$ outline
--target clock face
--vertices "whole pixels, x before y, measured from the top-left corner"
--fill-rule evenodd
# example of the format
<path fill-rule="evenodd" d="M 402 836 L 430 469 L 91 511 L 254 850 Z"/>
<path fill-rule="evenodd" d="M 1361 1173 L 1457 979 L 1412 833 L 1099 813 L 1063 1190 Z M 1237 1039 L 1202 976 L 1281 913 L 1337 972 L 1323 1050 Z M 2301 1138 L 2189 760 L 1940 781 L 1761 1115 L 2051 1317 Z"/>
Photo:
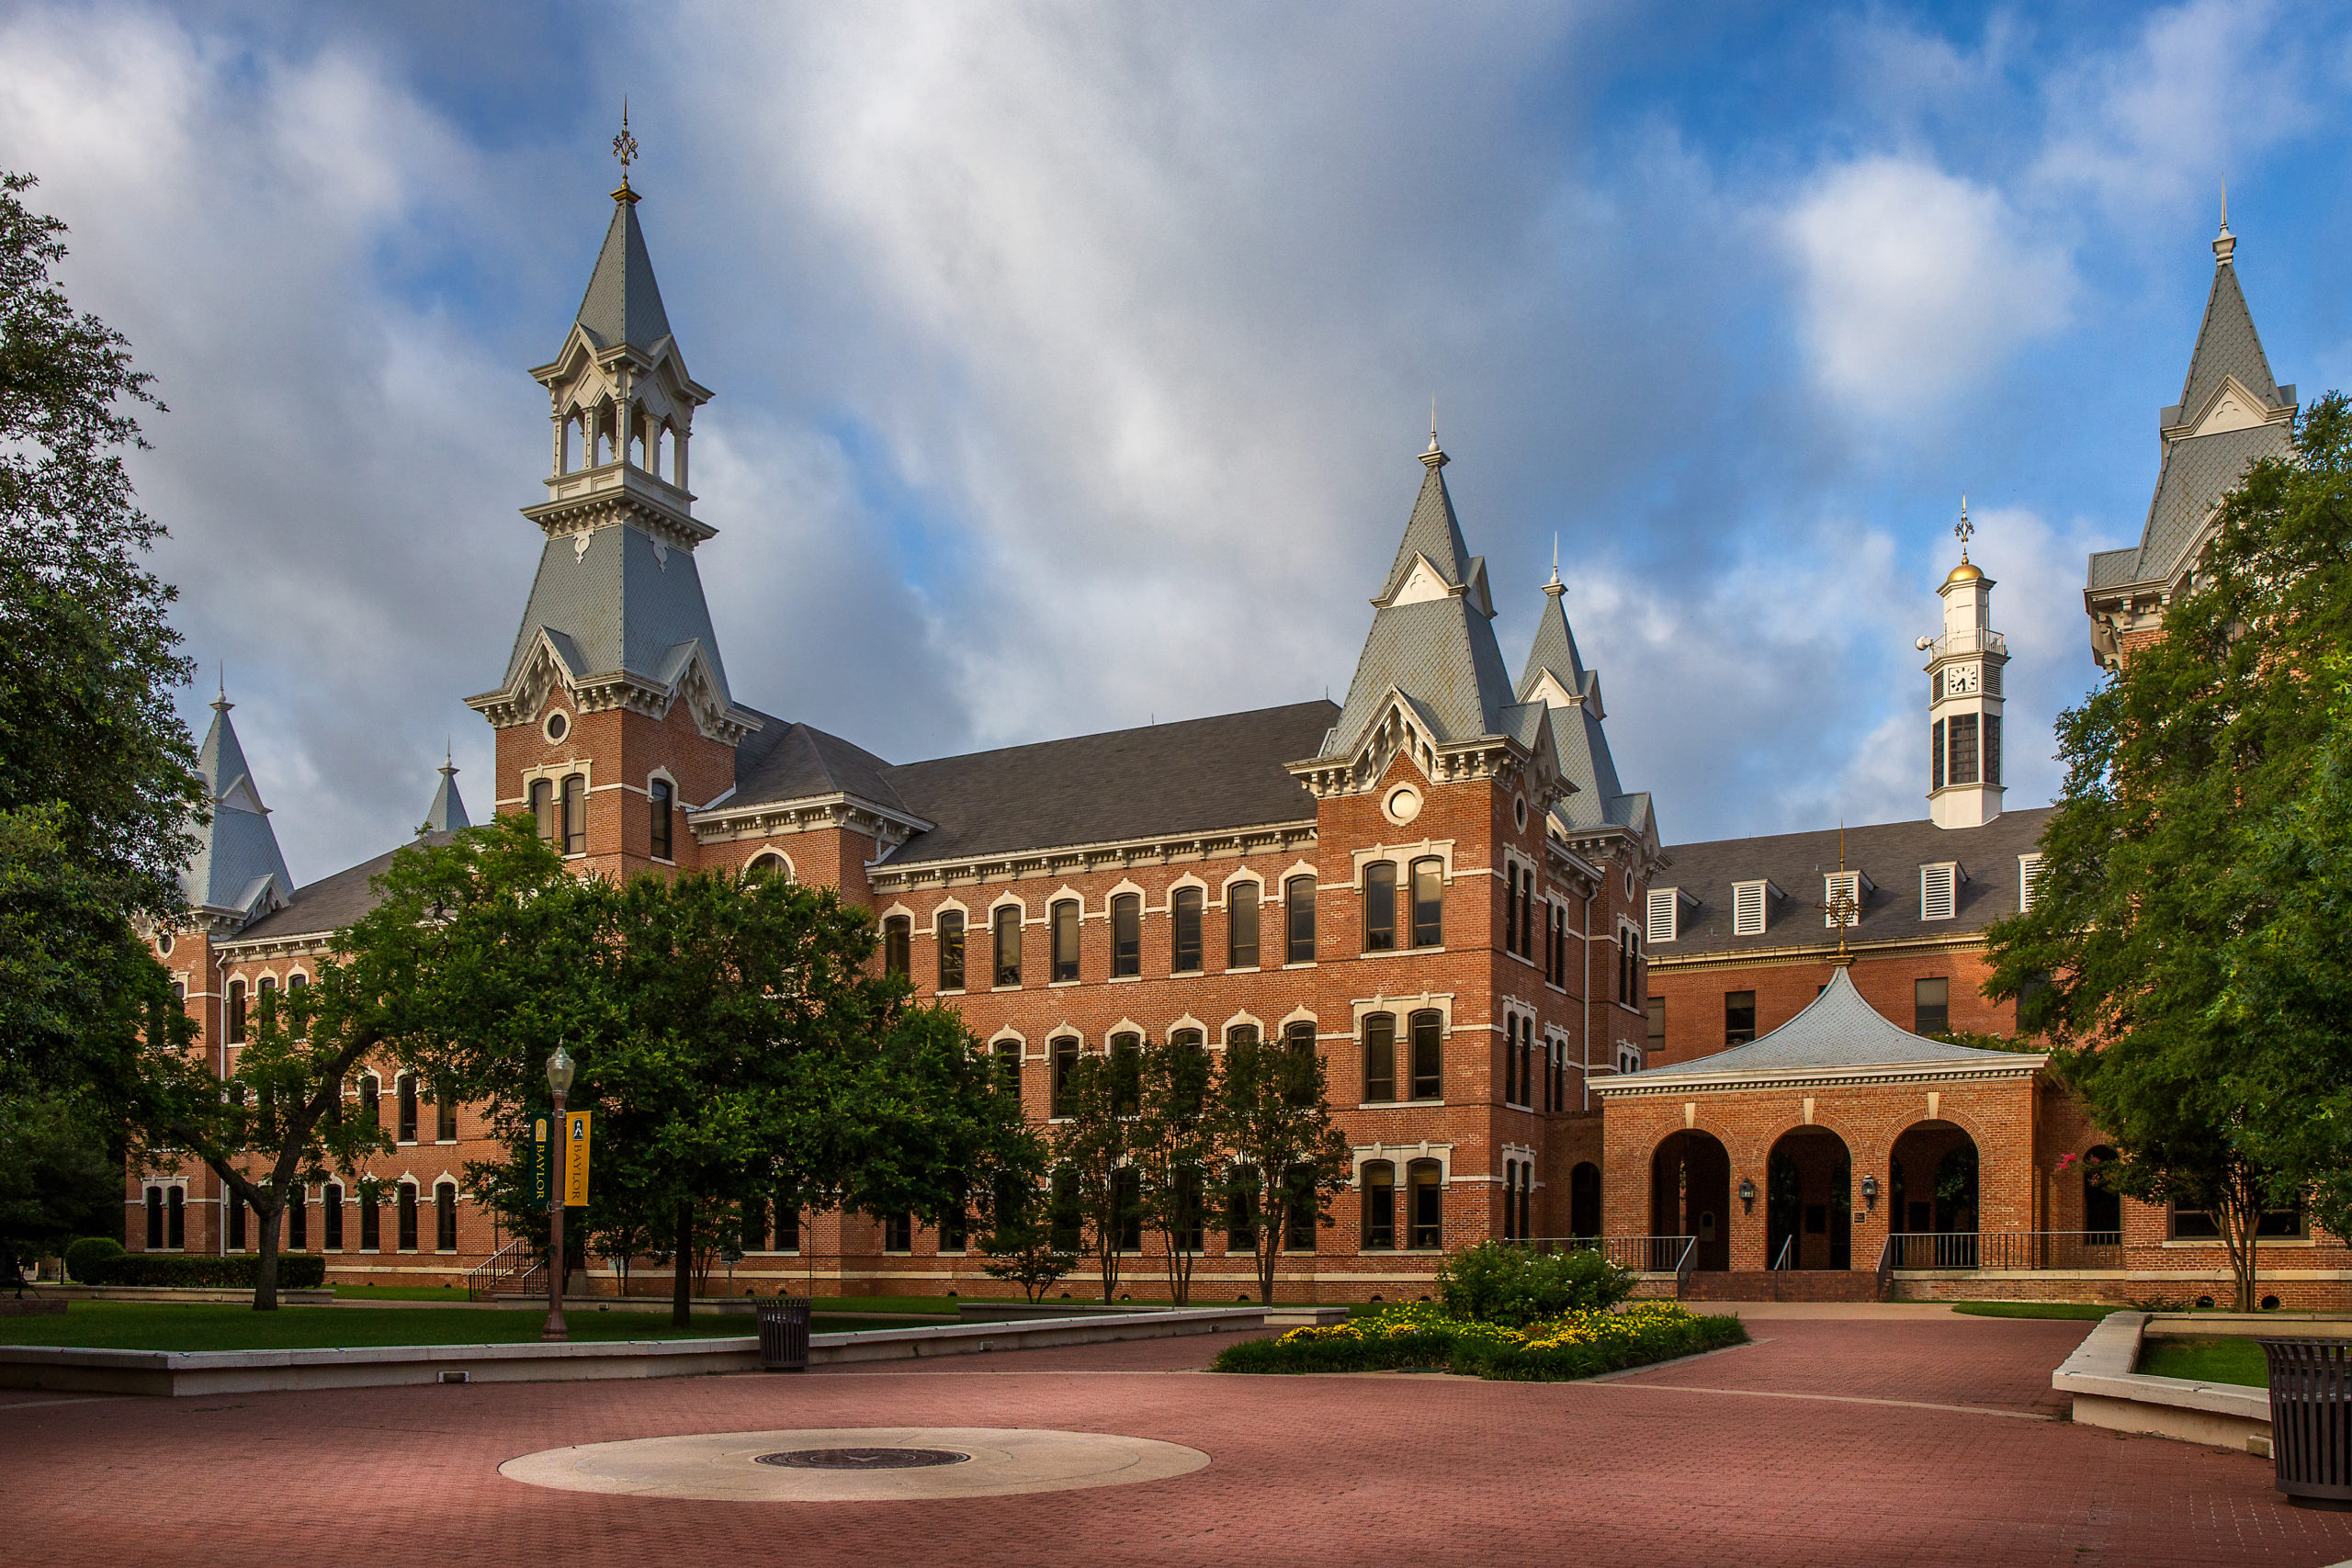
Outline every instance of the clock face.
<path fill-rule="evenodd" d="M 1979 667 L 1973 664 L 1954 666 L 1947 670 L 1944 677 L 1946 695 L 1973 694 L 1979 688 Z"/>

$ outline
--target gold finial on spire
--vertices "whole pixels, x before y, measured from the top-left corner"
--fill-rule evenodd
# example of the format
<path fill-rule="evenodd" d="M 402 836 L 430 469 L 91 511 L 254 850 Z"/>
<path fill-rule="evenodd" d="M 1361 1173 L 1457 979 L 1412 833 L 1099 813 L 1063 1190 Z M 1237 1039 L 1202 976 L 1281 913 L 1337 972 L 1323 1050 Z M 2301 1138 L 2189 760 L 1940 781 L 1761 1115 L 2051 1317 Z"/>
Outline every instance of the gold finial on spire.
<path fill-rule="evenodd" d="M 628 100 L 625 95 L 621 129 L 612 142 L 613 152 L 622 166 L 621 185 L 613 194 L 615 199 L 633 203 L 639 198 L 629 186 L 629 165 L 639 158 L 639 146 L 629 129 Z"/>
<path fill-rule="evenodd" d="M 1967 545 L 1974 531 L 1973 524 L 1968 521 L 1965 493 L 1962 492 L 1960 520 L 1953 532 L 1962 544 L 1962 563 L 1968 564 Z"/>
<path fill-rule="evenodd" d="M 1848 949 L 1847 929 L 1859 921 L 1860 901 L 1856 892 L 1848 886 L 1844 824 L 1841 817 L 1838 840 L 1839 851 L 1838 873 L 1819 908 L 1824 911 L 1828 922 L 1838 930 L 1838 952 L 1832 964 L 1842 969 L 1854 962 Z"/>

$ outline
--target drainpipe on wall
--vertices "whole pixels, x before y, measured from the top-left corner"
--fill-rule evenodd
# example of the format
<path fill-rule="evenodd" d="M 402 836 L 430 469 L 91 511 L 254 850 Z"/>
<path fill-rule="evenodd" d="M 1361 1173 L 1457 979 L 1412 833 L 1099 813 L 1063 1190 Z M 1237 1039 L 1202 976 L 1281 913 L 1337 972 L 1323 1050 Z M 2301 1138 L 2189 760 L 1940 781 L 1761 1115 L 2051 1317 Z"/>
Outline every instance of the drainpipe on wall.
<path fill-rule="evenodd" d="M 220 1058 L 219 1077 L 224 1082 L 229 1074 L 228 1050 L 230 1045 L 226 1039 L 226 970 L 230 961 L 225 953 L 219 953 L 216 963 L 220 972 L 217 978 L 215 1003 L 220 1010 Z M 212 1183 L 220 1190 L 213 1204 L 216 1210 L 216 1255 L 226 1258 L 227 1190 L 224 1183 L 215 1175 Z"/>
<path fill-rule="evenodd" d="M 1590 918 L 1592 900 L 1599 888 L 1598 884 L 1584 896 L 1583 930 L 1583 972 L 1581 988 L 1582 1024 L 1580 1085 L 1582 1110 L 1589 1111 L 1589 1078 L 1591 1067 L 1589 1029 Z"/>

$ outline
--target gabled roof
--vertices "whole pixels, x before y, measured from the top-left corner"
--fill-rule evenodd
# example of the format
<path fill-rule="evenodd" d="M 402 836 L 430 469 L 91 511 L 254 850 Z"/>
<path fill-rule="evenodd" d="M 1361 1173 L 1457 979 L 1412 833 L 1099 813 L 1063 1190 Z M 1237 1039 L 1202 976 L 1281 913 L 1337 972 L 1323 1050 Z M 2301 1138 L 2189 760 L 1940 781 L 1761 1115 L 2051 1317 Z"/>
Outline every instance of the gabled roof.
<path fill-rule="evenodd" d="M 909 809 L 888 777 L 892 765 L 851 742 L 803 723 L 790 723 L 763 714 L 763 727 L 736 748 L 736 791 L 723 802 L 726 808 L 844 794 L 899 812 Z"/>
<path fill-rule="evenodd" d="M 244 928 L 231 940 L 234 942 L 279 940 L 291 937 L 322 936 L 345 928 L 374 908 L 381 899 L 372 887 L 373 880 L 387 869 L 399 850 L 392 850 L 295 890 L 285 905 Z M 437 847 L 452 840 L 453 832 L 433 831 L 422 834 L 416 841 Z"/>
<path fill-rule="evenodd" d="M 1576 790 L 1554 807 L 1554 816 L 1569 829 L 1588 830 L 1610 825 L 1639 830 L 1645 825 L 1648 796 L 1623 792 L 1604 730 L 1605 716 L 1600 695 L 1598 672 L 1584 668 L 1565 608 L 1566 589 L 1556 576 L 1545 588 L 1546 603 L 1516 693 L 1522 701 L 1532 699 L 1547 675 L 1573 702 L 1550 708 L 1550 721 L 1562 771 Z"/>
<path fill-rule="evenodd" d="M 455 781 L 458 770 L 453 763 L 446 761 L 439 771 L 440 780 L 424 824 L 424 830 L 429 832 L 452 832 L 472 826 Z"/>
<path fill-rule="evenodd" d="M 1517 703 L 1492 627 L 1482 559 L 1469 556 L 1441 472 L 1446 458 L 1435 446 L 1422 457 L 1427 470 L 1391 570 L 1375 603 L 1374 617 L 1337 723 L 1320 746 L 1301 756 L 1348 756 L 1386 708 L 1391 690 L 1404 694 L 1442 742 L 1460 741 L 1513 732 L 1524 723 L 1508 713 Z M 1439 581 L 1438 591 L 1405 592 L 1424 560 Z"/>
<path fill-rule="evenodd" d="M 628 345 L 649 353 L 672 335 L 646 243 L 636 216 L 634 192 L 616 200 L 616 209 L 590 282 L 575 319 L 602 349 Z"/>
<path fill-rule="evenodd" d="M 548 634 L 574 677 L 617 672 L 638 675 L 666 689 L 678 679 L 697 649 L 707 662 L 721 702 L 732 702 L 693 551 L 659 543 L 634 526 L 600 526 L 590 533 L 551 536 L 547 542 L 501 688 L 512 691 L 521 680 L 542 630 Z"/>
<path fill-rule="evenodd" d="M 199 752 L 199 766 L 211 808 L 211 819 L 201 830 L 198 848 L 181 875 L 183 892 L 194 908 L 250 914 L 288 896 L 294 886 L 229 714 L 233 705 L 223 695 L 212 705 L 215 716 Z"/>
<path fill-rule="evenodd" d="M 1847 968 L 1838 967 L 1819 996 L 1788 1022 L 1750 1043 L 1692 1060 L 1596 1081 L 1594 1088 L 1604 1095 L 1619 1086 L 1633 1087 L 1667 1080 L 1721 1077 L 1725 1076 L 1932 1065 L 2020 1067 L 2040 1062 L 2039 1055 L 1962 1046 L 1906 1032 L 1876 1012 L 1855 989 Z"/>

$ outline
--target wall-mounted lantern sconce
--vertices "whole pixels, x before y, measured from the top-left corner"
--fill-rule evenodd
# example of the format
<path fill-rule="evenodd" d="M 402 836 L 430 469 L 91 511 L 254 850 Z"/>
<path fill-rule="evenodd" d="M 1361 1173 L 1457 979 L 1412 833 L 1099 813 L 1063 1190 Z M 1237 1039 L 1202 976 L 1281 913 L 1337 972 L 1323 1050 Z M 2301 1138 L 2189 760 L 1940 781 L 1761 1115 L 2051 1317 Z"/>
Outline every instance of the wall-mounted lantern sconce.
<path fill-rule="evenodd" d="M 1873 1209 L 1879 1196 L 1880 1187 L 1877 1178 L 1873 1175 L 1865 1175 L 1861 1181 L 1860 1189 L 1867 1204 Z"/>
<path fill-rule="evenodd" d="M 1738 1188 L 1738 1195 L 1747 1213 L 1752 1213 L 1753 1206 L 1757 1194 L 1757 1190 L 1752 1179 L 1743 1178 Z"/>

